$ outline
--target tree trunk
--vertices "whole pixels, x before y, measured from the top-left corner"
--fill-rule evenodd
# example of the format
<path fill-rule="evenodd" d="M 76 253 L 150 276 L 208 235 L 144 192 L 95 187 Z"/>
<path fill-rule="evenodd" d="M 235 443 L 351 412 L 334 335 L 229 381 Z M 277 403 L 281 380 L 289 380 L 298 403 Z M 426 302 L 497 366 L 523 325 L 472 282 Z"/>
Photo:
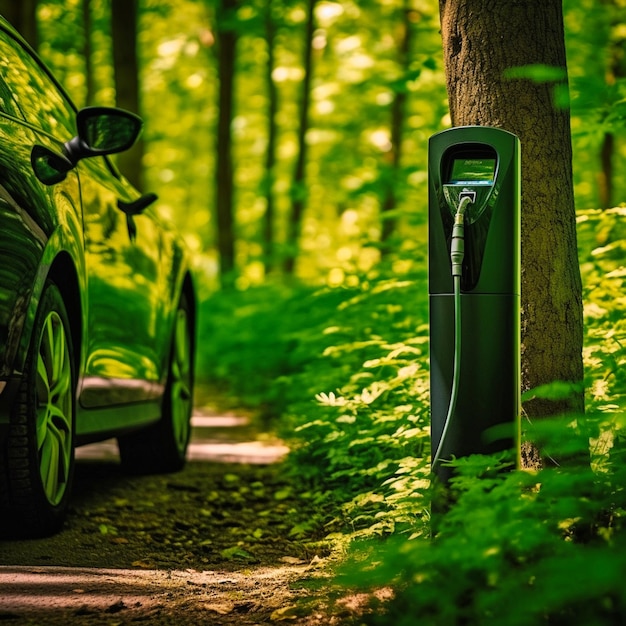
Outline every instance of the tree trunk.
<path fill-rule="evenodd" d="M 397 205 L 397 197 L 396 186 L 399 179 L 406 105 L 407 93 L 403 83 L 402 87 L 397 88 L 391 107 L 390 133 L 391 149 L 388 155 L 388 165 L 389 175 L 385 177 L 385 194 L 382 204 L 382 221 L 381 240 L 384 245 L 393 234 L 396 228 L 396 219 L 385 215 L 395 209 Z M 409 70 L 411 38 L 412 31 L 410 18 L 412 10 L 409 4 L 409 0 L 404 0 L 401 9 L 401 20 L 398 26 L 397 45 L 399 67 L 404 76 Z M 387 251 L 387 246 L 383 245 L 382 249 L 383 253 Z"/>
<path fill-rule="evenodd" d="M 0 13 L 24 38 L 35 50 L 38 46 L 37 18 L 36 17 L 38 0 L 0 0 Z"/>
<path fill-rule="evenodd" d="M 615 145 L 615 139 L 613 133 L 607 132 L 604 135 L 600 151 L 600 158 L 601 170 L 598 177 L 598 192 L 600 208 L 605 209 L 612 207 L 613 203 L 613 157 Z"/>
<path fill-rule="evenodd" d="M 113 51 L 113 58 L 116 92 L 116 105 L 122 108 L 140 114 L 140 89 L 139 66 L 137 54 L 137 36 L 138 0 L 112 0 L 111 7 Z M 144 150 L 144 144 L 141 137 L 131 149 L 118 155 L 117 163 L 123 175 L 141 191 L 143 185 L 143 173 L 142 162 Z"/>
<path fill-rule="evenodd" d="M 272 12 L 272 0 L 268 0 L 265 12 L 265 32 L 267 43 L 268 56 L 266 65 L 267 71 L 266 77 L 268 100 L 267 125 L 267 145 L 265 163 L 264 190 L 266 201 L 263 236 L 264 260 L 266 274 L 273 270 L 275 259 L 274 243 L 275 217 L 273 188 L 274 184 L 274 171 L 276 159 L 276 147 L 277 129 L 276 116 L 278 108 L 278 95 L 276 85 L 273 78 L 273 73 L 275 65 L 275 27 Z"/>
<path fill-rule="evenodd" d="M 605 209 L 613 207 L 614 202 L 613 194 L 614 190 L 614 171 L 613 162 L 617 141 L 613 132 L 605 132 L 600 152 L 600 159 L 601 169 L 598 179 L 599 203 L 601 208 Z M 611 43 L 609 50 L 609 65 L 606 75 L 606 83 L 612 87 L 626 77 L 626 57 L 624 50 L 626 43 L 626 37 L 618 36 Z M 622 13 L 614 0 L 609 0 L 607 3 L 614 12 L 614 17 L 611 21 L 611 32 L 623 32 L 619 29 L 622 19 Z"/>
<path fill-rule="evenodd" d="M 555 0 L 439 0 L 450 111 L 453 125 L 485 125 L 503 128 L 520 137 L 522 156 L 522 320 L 522 386 L 525 391 L 556 381 L 565 381 L 580 385 L 583 379 L 582 350 L 583 333 L 581 276 L 578 263 L 573 190 L 571 141 L 568 107 L 554 103 L 567 87 L 567 78 L 561 1 Z M 575 390 L 566 400 L 535 399 L 525 403 L 524 408 L 529 417 L 583 410 L 583 393 Z"/>
<path fill-rule="evenodd" d="M 287 247 L 284 268 L 286 274 L 293 275 L 295 268 L 295 264 L 298 254 L 302 225 L 302 221 L 307 195 L 305 176 L 305 172 L 307 157 L 307 148 L 306 137 L 309 125 L 309 112 L 311 84 L 313 69 L 312 42 L 315 28 L 314 23 L 314 13 L 316 0 L 308 0 L 308 10 L 304 46 L 304 59 L 303 63 L 304 75 L 301 87 L 299 124 L 298 133 L 298 151 L 291 190 L 292 202 L 291 214 L 288 229 Z"/>
<path fill-rule="evenodd" d="M 93 105 L 95 96 L 95 87 L 93 71 L 92 56 L 92 43 L 91 39 L 92 25 L 91 0 L 84 0 L 82 1 L 84 41 L 83 52 L 85 63 L 85 73 L 86 87 L 85 102 L 87 106 Z"/>
<path fill-rule="evenodd" d="M 235 260 L 235 251 L 233 206 L 234 186 L 232 156 L 232 137 L 231 128 L 234 112 L 234 89 L 235 61 L 237 42 L 237 34 L 233 26 L 237 0 L 219 0 L 216 9 L 216 27 L 217 35 L 219 91 L 218 99 L 217 146 L 216 179 L 217 243 L 220 261 L 220 278 L 222 287 L 227 288 L 234 286 Z"/>

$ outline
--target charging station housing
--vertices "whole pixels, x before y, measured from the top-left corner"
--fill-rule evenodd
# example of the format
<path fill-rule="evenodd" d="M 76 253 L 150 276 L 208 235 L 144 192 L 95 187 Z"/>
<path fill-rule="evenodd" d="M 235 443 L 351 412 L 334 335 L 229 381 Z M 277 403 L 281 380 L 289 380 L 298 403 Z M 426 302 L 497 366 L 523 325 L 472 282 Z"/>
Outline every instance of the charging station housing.
<path fill-rule="evenodd" d="M 474 126 L 451 128 L 434 135 L 429 139 L 429 284 L 431 439 L 433 452 L 439 449 L 441 460 L 476 454 L 487 454 L 507 449 L 513 450 L 519 459 L 520 388 L 520 141 L 514 134 L 497 128 Z M 464 216 L 465 235 L 464 240 L 465 253 L 460 281 L 460 305 L 455 303 L 450 254 L 455 213 L 463 194 L 475 198 L 467 207 Z M 455 364 L 455 327 L 461 330 L 458 381 L 453 414 L 449 415 Z M 433 470 L 440 479 L 447 482 L 452 471 L 439 463 Z M 460 315 L 459 325 L 454 324 L 456 315 Z"/>

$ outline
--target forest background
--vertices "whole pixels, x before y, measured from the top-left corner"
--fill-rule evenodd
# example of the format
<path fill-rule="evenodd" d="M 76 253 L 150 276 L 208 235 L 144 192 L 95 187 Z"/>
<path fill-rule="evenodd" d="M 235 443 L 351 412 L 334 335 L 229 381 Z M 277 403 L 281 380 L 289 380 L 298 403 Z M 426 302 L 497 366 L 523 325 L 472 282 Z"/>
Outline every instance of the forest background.
<path fill-rule="evenodd" d="M 319 536 L 334 549 L 352 543 L 342 559 L 350 564 L 349 584 L 397 587 L 393 624 L 413 623 L 412 614 L 426 616 L 431 624 L 480 623 L 497 614 L 499 624 L 606 624 L 626 613 L 626 561 L 624 419 L 626 380 L 625 266 L 626 168 L 626 3 L 622 0 L 564 0 L 564 15 L 569 77 L 579 249 L 585 304 L 586 416 L 525 426 L 537 430 L 548 454 L 566 453 L 567 429 L 582 431 L 591 445 L 592 467 L 576 470 L 554 467 L 534 472 L 497 472 L 507 459 L 479 457 L 458 461 L 457 503 L 439 524 L 438 542 L 430 542 L 429 493 L 428 326 L 426 270 L 427 138 L 450 125 L 444 74 L 438 8 L 436 0 L 254 0 L 30 1 L 0 3 L 5 16 L 19 4 L 23 31 L 78 104 L 118 105 L 136 109 L 146 121 L 142 145 L 119 168 L 143 190 L 158 193 L 158 215 L 178 226 L 193 253 L 201 310 L 198 350 L 198 376 L 257 409 L 262 420 L 290 440 L 293 450 L 287 463 L 302 495 L 319 503 L 319 515 L 292 533 Z M 551 82 L 551 73 L 540 66 L 529 73 L 532 80 Z M 558 384 L 542 392 L 559 395 Z"/>

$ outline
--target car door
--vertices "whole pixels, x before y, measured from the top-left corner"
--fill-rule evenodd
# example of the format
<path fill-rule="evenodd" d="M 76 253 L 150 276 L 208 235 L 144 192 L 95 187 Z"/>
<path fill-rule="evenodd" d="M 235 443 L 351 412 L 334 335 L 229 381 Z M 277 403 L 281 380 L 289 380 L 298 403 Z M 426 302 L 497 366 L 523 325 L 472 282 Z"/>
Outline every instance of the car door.
<path fill-rule="evenodd" d="M 161 262 L 161 235 L 154 221 L 147 215 L 127 216 L 122 207 L 139 196 L 125 181 L 118 179 L 106 159 L 99 157 L 80 161 L 79 169 L 83 205 L 88 304 L 87 327 L 87 362 L 80 403 L 86 407 L 134 403 L 152 399 L 160 394 L 162 354 L 159 344 L 163 303 L 159 296 L 162 281 Z"/>

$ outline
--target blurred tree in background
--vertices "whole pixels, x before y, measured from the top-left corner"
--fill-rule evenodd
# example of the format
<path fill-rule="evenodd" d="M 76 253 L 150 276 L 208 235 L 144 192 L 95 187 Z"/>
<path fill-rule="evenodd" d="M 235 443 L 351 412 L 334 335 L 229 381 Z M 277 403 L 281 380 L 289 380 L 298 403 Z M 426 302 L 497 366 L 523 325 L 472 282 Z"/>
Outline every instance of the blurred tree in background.
<path fill-rule="evenodd" d="M 226 288 L 232 285 L 235 269 L 235 230 L 234 205 L 233 142 L 232 124 L 235 113 L 234 90 L 236 53 L 239 35 L 237 17 L 238 0 L 217 0 L 214 17 L 216 37 L 218 90 L 218 119 L 216 131 L 216 176 L 215 180 L 216 198 L 217 248 L 218 248 L 221 285 Z"/>
<path fill-rule="evenodd" d="M 37 0 L 23 0 L 19 2 L 12 0 L 2 0 L 0 3 L 0 13 L 17 29 L 33 48 L 37 49 L 38 45 L 37 18 Z"/>
<path fill-rule="evenodd" d="M 138 0 L 111 0 L 111 32 L 113 65 L 116 99 L 116 106 L 142 115 L 142 111 L 140 102 L 141 80 L 139 65 L 137 40 Z M 117 159 L 119 167 L 126 177 L 141 191 L 143 187 L 143 165 L 144 141 L 141 136 L 133 147 L 129 150 L 120 154 Z M 85 16 L 89 17 L 89 0 L 83 0 Z M 90 39 L 91 31 L 86 28 L 84 38 L 87 43 Z M 87 82 L 92 71 L 87 68 L 86 74 Z M 89 102 L 89 94 L 86 101 Z"/>

